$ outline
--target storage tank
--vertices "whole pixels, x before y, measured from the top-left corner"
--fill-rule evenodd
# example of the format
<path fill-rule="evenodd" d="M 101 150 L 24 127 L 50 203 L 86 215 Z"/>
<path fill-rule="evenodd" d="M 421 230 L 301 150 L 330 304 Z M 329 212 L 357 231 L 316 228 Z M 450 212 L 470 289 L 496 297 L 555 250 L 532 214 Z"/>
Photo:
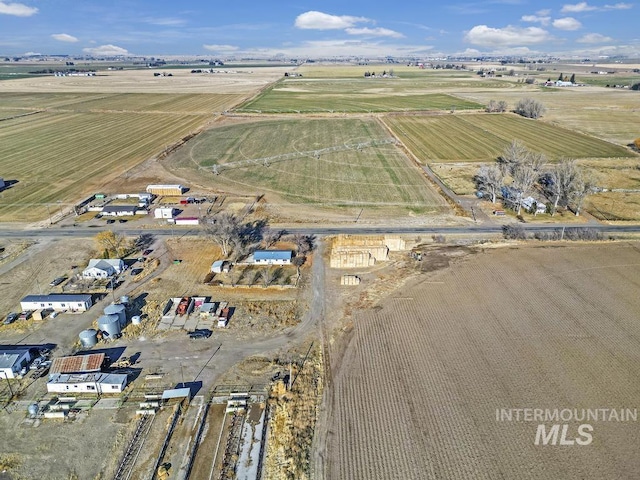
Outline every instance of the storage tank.
<path fill-rule="evenodd" d="M 120 319 L 118 315 L 114 314 L 109 314 L 103 316 L 98 319 L 98 328 L 103 331 L 107 333 L 109 337 L 116 337 L 121 334 Z"/>
<path fill-rule="evenodd" d="M 112 304 L 108 306 L 104 309 L 105 315 L 109 315 L 116 314 L 119 318 L 120 324 L 120 328 L 124 328 L 126 325 L 126 306 L 122 304 Z"/>
<path fill-rule="evenodd" d="M 97 344 L 97 330 L 93 329 L 87 329 L 80 332 L 79 336 L 81 344 L 83 348 L 91 348 Z"/>
<path fill-rule="evenodd" d="M 141 324 L 141 317 L 138 315 L 134 315 L 136 316 L 132 316 L 131 319 L 133 325 L 137 325 Z"/>
<path fill-rule="evenodd" d="M 29 405 L 28 410 L 29 415 L 34 416 L 36 416 L 38 413 L 39 408 L 37 403 L 34 403 Z"/>
<path fill-rule="evenodd" d="M 120 303 L 126 306 L 124 307 L 127 307 L 130 302 L 130 298 L 128 295 L 124 295 L 120 297 Z"/>

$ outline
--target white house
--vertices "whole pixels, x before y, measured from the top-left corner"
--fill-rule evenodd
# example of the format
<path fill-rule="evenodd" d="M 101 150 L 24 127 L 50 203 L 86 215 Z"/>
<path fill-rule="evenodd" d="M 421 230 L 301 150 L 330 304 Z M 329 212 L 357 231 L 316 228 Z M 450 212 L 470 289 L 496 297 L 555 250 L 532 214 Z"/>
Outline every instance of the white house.
<path fill-rule="evenodd" d="M 23 348 L 0 347 L 0 382 L 5 378 L 13 379 L 18 375 L 22 368 L 29 364 L 32 357 L 29 349 Z"/>
<path fill-rule="evenodd" d="M 154 211 L 154 218 L 159 219 L 169 219 L 174 217 L 175 211 L 176 209 L 166 207 L 168 208 L 156 208 Z"/>
<path fill-rule="evenodd" d="M 50 393 L 84 393 L 97 394 L 120 394 L 126 387 L 128 378 L 126 374 L 95 373 L 73 374 L 64 374 L 59 373 L 51 375 L 47 384 L 47 391 Z"/>
<path fill-rule="evenodd" d="M 228 261 L 222 260 L 216 260 L 218 261 L 214 261 L 211 267 L 211 272 L 216 273 L 228 273 L 230 269 L 230 264 Z"/>
<path fill-rule="evenodd" d="M 82 273 L 82 276 L 88 278 L 108 278 L 121 273 L 126 267 L 124 261 L 121 259 L 90 259 L 88 266 Z"/>
<path fill-rule="evenodd" d="M 528 211 L 532 210 L 535 204 L 536 209 L 535 213 L 537 214 L 546 213 L 546 206 L 544 203 L 536 201 L 533 197 L 530 196 L 522 199 L 522 206 Z"/>
<path fill-rule="evenodd" d="M 55 311 L 67 311 L 76 312 L 87 311 L 92 305 L 92 296 L 89 294 L 51 294 L 49 295 L 29 295 L 23 298 L 20 303 L 22 310 L 37 310 L 43 308 L 53 309 Z"/>
<path fill-rule="evenodd" d="M 292 251 L 288 250 L 256 250 L 253 255 L 253 263 L 257 265 L 287 265 L 291 264 Z"/>

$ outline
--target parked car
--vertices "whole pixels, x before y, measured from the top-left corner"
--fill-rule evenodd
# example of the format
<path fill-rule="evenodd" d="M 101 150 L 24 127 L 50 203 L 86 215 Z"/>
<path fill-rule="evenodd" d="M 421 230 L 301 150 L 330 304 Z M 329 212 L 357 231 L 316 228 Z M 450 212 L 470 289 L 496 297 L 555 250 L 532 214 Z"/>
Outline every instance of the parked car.
<path fill-rule="evenodd" d="M 153 252 L 153 250 L 151 249 L 146 249 L 145 251 L 144 249 L 143 256 L 147 256 Z"/>
<path fill-rule="evenodd" d="M 53 287 L 54 286 L 60 285 L 62 283 L 66 280 L 66 277 L 56 277 L 55 279 L 51 281 L 49 285 Z"/>
<path fill-rule="evenodd" d="M 132 276 L 135 276 L 139 274 L 143 271 L 143 268 L 132 268 L 130 272 L 131 277 Z"/>
<path fill-rule="evenodd" d="M 31 310 L 27 310 L 20 313 L 19 318 L 21 320 L 27 320 L 30 318 L 31 318 L 33 312 Z"/>
<path fill-rule="evenodd" d="M 114 224 L 115 222 L 115 220 L 113 219 L 109 219 L 105 222 L 108 224 Z"/>
<path fill-rule="evenodd" d="M 208 338 L 212 335 L 212 331 L 208 329 L 197 329 L 189 333 L 189 337 L 193 340 L 193 339 Z"/>
<path fill-rule="evenodd" d="M 3 322 L 4 325 L 8 325 L 12 323 L 18 318 L 18 314 L 14 312 L 10 312 L 12 313 L 9 313 Z"/>
<path fill-rule="evenodd" d="M 126 223 L 127 221 L 127 219 L 119 219 L 118 222 L 121 223 Z"/>

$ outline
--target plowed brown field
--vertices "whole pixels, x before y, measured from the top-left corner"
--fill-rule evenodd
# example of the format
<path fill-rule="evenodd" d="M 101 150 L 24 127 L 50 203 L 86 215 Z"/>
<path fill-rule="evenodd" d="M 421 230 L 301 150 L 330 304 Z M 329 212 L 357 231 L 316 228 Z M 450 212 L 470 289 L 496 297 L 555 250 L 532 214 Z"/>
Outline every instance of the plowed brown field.
<path fill-rule="evenodd" d="M 530 247 L 486 250 L 454 261 L 449 267 L 423 275 L 419 280 L 383 302 L 379 308 L 356 315 L 352 338 L 333 378 L 325 470 L 327 479 L 607 479 L 637 478 L 640 467 L 640 416 L 637 421 L 496 421 L 496 409 L 536 408 L 555 409 L 639 408 L 640 400 L 640 243 Z M 568 440 L 576 437 L 579 424 L 590 423 L 594 442 L 587 446 L 534 445 L 539 423 L 544 423 L 548 432 L 554 423 L 569 424 Z"/>

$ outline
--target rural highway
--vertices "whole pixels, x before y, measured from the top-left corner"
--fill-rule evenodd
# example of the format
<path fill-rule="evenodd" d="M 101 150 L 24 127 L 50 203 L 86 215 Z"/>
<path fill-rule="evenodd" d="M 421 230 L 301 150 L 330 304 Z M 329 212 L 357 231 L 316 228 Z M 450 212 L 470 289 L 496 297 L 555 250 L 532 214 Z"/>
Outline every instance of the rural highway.
<path fill-rule="evenodd" d="M 478 225 L 464 226 L 364 226 L 358 225 L 281 227 L 272 224 L 271 229 L 275 231 L 284 231 L 290 234 L 310 234 L 320 236 L 343 234 L 365 235 L 370 234 L 393 234 L 424 235 L 441 234 L 445 235 L 468 234 L 496 234 L 502 232 L 502 225 L 492 224 Z M 0 238 L 48 238 L 83 238 L 92 237 L 107 227 L 75 227 L 71 226 L 34 229 L 23 229 L 4 226 L 0 231 Z M 595 224 L 580 225 L 572 224 L 520 224 L 527 232 L 533 232 L 577 228 L 588 228 L 610 234 L 635 233 L 640 232 L 640 225 L 617 225 Z M 113 228 L 119 233 L 132 236 L 139 235 L 143 233 L 155 236 L 178 237 L 202 235 L 202 230 L 198 228 L 186 229 L 149 229 Z"/>

